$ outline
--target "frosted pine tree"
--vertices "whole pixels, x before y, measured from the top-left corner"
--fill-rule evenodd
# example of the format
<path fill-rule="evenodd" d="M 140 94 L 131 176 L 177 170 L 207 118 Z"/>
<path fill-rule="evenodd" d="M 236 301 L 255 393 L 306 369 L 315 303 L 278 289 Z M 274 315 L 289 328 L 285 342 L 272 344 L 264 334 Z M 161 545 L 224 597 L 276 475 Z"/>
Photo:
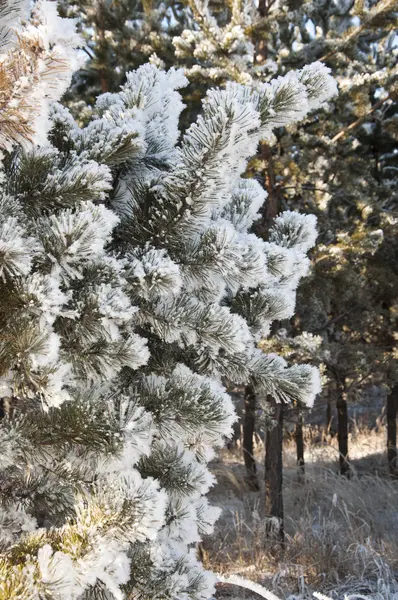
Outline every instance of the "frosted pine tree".
<path fill-rule="evenodd" d="M 40 142 L 44 141 L 48 125 L 48 113 L 49 103 L 60 98 L 70 84 L 73 72 L 81 65 L 82 61 L 75 49 L 83 42 L 75 30 L 76 22 L 71 19 L 63 19 L 58 16 L 56 3 L 43 0 L 35 2 L 31 11 L 29 3 L 23 0 L 2 0 L 0 4 L 0 153 L 5 149 L 10 150 L 15 143 L 24 144 L 30 141 Z"/>
<path fill-rule="evenodd" d="M 312 273 L 299 287 L 296 317 L 288 326 L 290 333 L 300 339 L 303 330 L 322 335 L 324 356 L 329 380 L 325 388 L 326 422 L 330 424 L 332 405 L 336 404 L 341 472 L 348 472 L 348 401 L 358 401 L 366 385 L 384 385 L 392 391 L 387 400 L 386 412 L 392 424 L 387 430 L 390 468 L 397 454 L 395 427 L 396 417 L 396 346 L 398 280 L 397 261 L 397 119 L 397 4 L 394 0 L 291 2 L 282 4 L 264 0 L 219 3 L 215 0 L 188 0 L 192 18 L 189 26 L 173 39 L 177 57 L 189 78 L 196 82 L 221 84 L 226 78 L 248 83 L 258 79 L 267 80 L 292 68 L 298 68 L 314 60 L 320 60 L 330 68 L 339 85 L 339 97 L 300 125 L 278 130 L 272 141 L 262 145 L 260 153 L 250 166 L 250 172 L 257 175 L 262 171 L 269 196 L 268 206 L 292 206 L 317 215 L 319 231 L 318 245 L 312 254 Z M 305 343 L 302 349 L 301 360 L 309 360 Z M 290 340 L 285 350 L 289 355 Z"/>
<path fill-rule="evenodd" d="M 0 522 L 0 600 L 47 598 L 57 600 L 181 598 L 195 600 L 210 598 L 216 578 L 196 560 L 194 545 L 212 529 L 218 511 L 207 504 L 206 493 L 214 481 L 207 464 L 235 420 L 231 401 L 221 382 L 252 383 L 257 389 L 286 402 L 294 398 L 311 405 L 319 389 L 319 372 L 305 364 L 289 367 L 283 359 L 257 349 L 257 340 L 267 332 L 273 320 L 292 315 L 298 281 L 308 268 L 307 250 L 315 240 L 315 218 L 285 211 L 276 219 L 267 243 L 248 232 L 267 194 L 256 181 L 242 178 L 247 160 L 255 153 L 259 140 L 270 136 L 273 128 L 297 121 L 335 92 L 334 84 L 324 66 L 315 64 L 253 89 L 236 84 L 208 91 L 201 116 L 179 141 L 178 119 L 183 106 L 178 90 L 187 83 L 183 73 L 172 69 L 165 73 L 148 64 L 129 74 L 120 93 L 99 96 L 91 122 L 81 130 L 63 106 L 52 106 L 49 145 L 6 154 L 4 165 L 5 184 L 1 191 L 0 278 L 0 379 L 3 414 L 0 424 Z"/>
<path fill-rule="evenodd" d="M 65 0 L 61 0 L 60 7 L 63 16 L 77 18 L 79 29 L 85 42 L 86 62 L 83 69 L 76 73 L 72 86 L 67 95 L 68 104 L 78 103 L 74 111 L 80 117 L 79 108 L 85 102 L 92 105 L 100 92 L 116 92 L 125 80 L 126 73 L 148 62 L 167 68 L 176 65 L 172 40 L 182 32 L 183 28 L 188 26 L 189 11 L 183 3 L 153 0 L 136 0 L 132 1 L 114 0 L 104 2 L 77 0 L 72 3 Z"/>

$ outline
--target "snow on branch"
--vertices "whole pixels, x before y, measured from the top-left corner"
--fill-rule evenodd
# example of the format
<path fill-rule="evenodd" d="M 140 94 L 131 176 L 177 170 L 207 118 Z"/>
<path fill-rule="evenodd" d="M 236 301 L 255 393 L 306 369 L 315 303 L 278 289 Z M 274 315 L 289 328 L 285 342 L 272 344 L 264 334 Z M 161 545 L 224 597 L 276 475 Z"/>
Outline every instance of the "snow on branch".
<path fill-rule="evenodd" d="M 31 597 L 56 594 L 62 600 L 113 596 L 117 600 L 132 596 L 180 598 L 188 594 L 198 600 L 210 598 L 216 579 L 197 560 L 192 546 L 211 530 L 219 511 L 208 505 L 206 494 L 215 480 L 207 466 L 235 420 L 232 403 L 221 382 L 225 379 L 240 384 L 254 384 L 260 392 L 285 403 L 296 399 L 310 406 L 320 388 L 318 370 L 306 365 L 289 367 L 283 358 L 263 352 L 257 345 L 260 336 L 268 335 L 273 321 L 293 314 L 298 281 L 308 270 L 307 252 L 316 239 L 315 218 L 287 211 L 276 218 L 267 243 L 249 231 L 267 194 L 256 181 L 241 178 L 249 158 L 256 153 L 258 142 L 275 127 L 296 121 L 335 92 L 328 72 L 317 65 L 257 87 L 230 84 L 223 90 L 209 91 L 201 115 L 180 140 L 178 121 L 183 106 L 178 89 L 187 83 L 181 71 L 163 72 L 148 64 L 129 75 L 120 93 L 100 96 L 87 125 L 79 128 L 66 108 L 52 106 L 48 148 L 26 147 L 3 166 L 8 190 L 0 188 L 0 298 L 8 298 L 2 305 L 0 348 L 0 391 L 11 407 L 0 421 L 1 487 L 0 522 L 5 524 L 5 540 L 0 559 L 0 597 L 17 600 L 21 588 Z M 66 40 L 75 26 L 56 17 L 56 5 L 40 0 L 33 22 L 21 29 L 27 41 L 40 34 L 42 52 L 71 61 L 76 51 Z M 23 113 L 36 141 L 47 127 L 34 128 L 46 119 L 47 103 L 65 88 L 67 72 L 45 98 L 44 113 Z M 7 138 L 6 150 L 21 139 Z M 34 517 L 45 513 L 44 525 Z"/>
<path fill-rule="evenodd" d="M 29 3 L 12 0 L 2 0 L 0 4 L 0 150 L 10 150 L 14 144 L 25 144 L 29 142 L 44 143 L 49 126 L 48 115 L 50 101 L 59 99 L 69 86 L 73 71 L 77 69 L 81 62 L 75 49 L 82 43 L 75 30 L 75 20 L 59 18 L 57 11 L 57 4 L 48 0 L 39 0 L 29 14 Z"/>
<path fill-rule="evenodd" d="M 160 190 L 175 202 L 179 210 L 195 217 L 204 216 L 215 207 L 222 207 L 232 190 L 236 185 L 248 159 L 255 154 L 259 141 L 270 136 L 272 129 L 298 121 L 311 111 L 336 94 L 336 87 L 328 69 L 320 63 L 315 63 L 298 72 L 292 72 L 267 84 L 261 84 L 255 89 L 234 83 L 228 82 L 225 90 L 215 89 L 208 91 L 203 107 L 203 114 L 189 129 L 183 139 L 178 155 L 179 159 L 176 169 L 163 182 Z"/>

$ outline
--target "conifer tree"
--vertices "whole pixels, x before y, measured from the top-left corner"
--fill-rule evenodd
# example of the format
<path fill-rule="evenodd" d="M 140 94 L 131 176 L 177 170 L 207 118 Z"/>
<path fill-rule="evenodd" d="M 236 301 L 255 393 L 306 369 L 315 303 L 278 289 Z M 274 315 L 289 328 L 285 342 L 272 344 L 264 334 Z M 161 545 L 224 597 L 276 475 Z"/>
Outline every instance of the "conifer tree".
<path fill-rule="evenodd" d="M 184 27 L 188 25 L 186 10 L 182 2 L 160 2 L 153 0 L 118 0 L 89 2 L 85 0 L 78 0 L 72 3 L 62 0 L 60 4 L 61 15 L 77 18 L 80 30 L 85 42 L 84 50 L 88 58 L 84 66 L 76 75 L 73 85 L 66 98 L 70 102 L 77 100 L 92 104 L 101 92 L 117 92 L 121 84 L 125 81 L 126 73 L 149 61 L 163 68 L 169 68 L 175 65 L 174 47 L 172 43 L 173 37 L 179 35 Z"/>
<path fill-rule="evenodd" d="M 273 129 L 297 121 L 336 92 L 327 68 L 316 63 L 254 89 L 233 83 L 208 91 L 201 115 L 179 141 L 178 119 L 183 106 L 178 90 L 188 83 L 180 70 L 161 71 L 149 64 L 129 74 L 120 92 L 100 95 L 87 125 L 81 128 L 64 106 L 52 105 L 49 144 L 6 152 L 0 210 L 0 295 L 0 382 L 4 413 L 0 423 L 1 470 L 0 600 L 44 597 L 56 600 L 185 598 L 195 600 L 210 598 L 215 579 L 197 560 L 192 546 L 211 530 L 218 511 L 209 506 L 205 495 L 214 481 L 206 465 L 231 428 L 234 417 L 231 401 L 220 381 L 253 382 L 257 390 L 286 402 L 297 398 L 310 405 L 319 391 L 319 372 L 307 364 L 290 367 L 280 356 L 262 352 L 255 343 L 281 314 L 292 314 L 298 281 L 309 265 L 306 253 L 315 240 L 315 218 L 286 210 L 275 220 L 267 243 L 248 232 L 267 194 L 255 180 L 240 177 L 260 140 L 270 138 Z"/>
<path fill-rule="evenodd" d="M 56 3 L 40 0 L 34 4 L 32 12 L 29 8 L 29 4 L 22 0 L 1 0 L 0 5 L 0 152 L 11 149 L 15 143 L 25 144 L 33 140 L 39 142 L 44 140 L 48 126 L 48 107 L 51 100 L 58 100 L 70 85 L 72 73 L 82 64 L 75 49 L 82 41 L 75 31 L 76 23 L 72 20 L 61 19 L 58 15 Z"/>
<path fill-rule="evenodd" d="M 300 288 L 297 320 L 288 328 L 296 335 L 306 331 L 323 335 L 329 384 L 338 408 L 340 463 L 342 472 L 348 472 L 348 400 L 357 399 L 363 385 L 373 382 L 394 388 L 397 370 L 394 353 L 398 291 L 396 197 L 397 82 L 396 35 L 398 24 L 397 4 L 394 0 L 338 2 L 287 3 L 285 7 L 268 0 L 226 3 L 220 11 L 218 4 L 202 0 L 188 1 L 195 23 L 173 40 L 178 58 L 186 63 L 189 77 L 220 83 L 227 78 L 248 82 L 267 80 L 275 74 L 315 59 L 323 61 L 330 67 L 340 86 L 339 98 L 316 118 L 307 119 L 303 127 L 278 130 L 271 144 L 264 144 L 250 171 L 265 170 L 265 183 L 270 197 L 279 208 L 297 206 L 318 216 L 320 227 L 319 245 L 313 255 L 313 274 Z M 388 398 L 391 424 L 397 420 L 393 393 Z M 397 446 L 392 432 L 387 444 L 390 449 Z"/>
<path fill-rule="evenodd" d="M 171 59 L 170 45 L 175 47 L 175 60 L 183 64 L 191 84 L 184 96 L 189 109 L 186 119 L 189 123 L 196 113 L 198 101 L 208 86 L 231 79 L 243 83 L 255 83 L 267 78 L 266 65 L 262 64 L 266 55 L 254 38 L 263 32 L 259 24 L 263 10 L 252 1 L 220 3 L 210 3 L 206 1 L 185 2 L 185 10 L 177 3 L 157 2 L 129 4 L 130 16 L 134 15 L 134 31 L 128 39 L 134 38 L 134 47 L 141 48 L 141 39 L 161 41 L 157 33 L 161 23 L 155 24 L 150 37 L 151 19 L 158 9 L 164 15 L 173 15 L 173 27 L 167 27 L 167 19 L 162 20 L 162 38 L 163 46 L 158 44 L 155 60 L 161 59 L 169 64 Z M 96 31 L 90 50 L 94 58 L 88 61 L 89 70 L 95 69 L 103 57 L 102 51 L 103 29 L 109 28 L 108 43 L 112 43 L 111 57 L 108 61 L 108 71 L 117 54 L 118 73 L 116 77 L 121 77 L 129 62 L 140 59 L 140 52 L 133 52 L 127 57 L 123 50 L 117 52 L 118 44 L 114 42 L 125 34 L 126 10 L 119 19 L 110 17 L 120 12 L 120 2 L 113 2 L 105 9 L 101 3 L 96 3 L 96 17 L 85 8 L 84 4 L 78 4 L 83 26 L 89 25 L 88 32 Z M 254 419 L 256 403 L 253 385 L 246 386 L 245 397 L 244 454 L 249 488 L 258 489 L 255 460 L 253 454 Z M 281 209 L 271 184 L 266 184 L 268 200 L 260 225 L 255 226 L 265 239 L 275 217 Z M 267 156 L 268 145 L 262 144 L 262 155 Z M 281 440 L 280 436 L 271 443 L 270 450 Z M 268 401 L 272 404 L 276 401 L 270 396 Z M 270 436 L 278 433 L 275 428 Z"/>
<path fill-rule="evenodd" d="M 328 357 L 328 351 L 324 349 L 324 346 L 322 337 L 313 335 L 306 332 L 300 335 L 293 336 L 285 329 L 281 328 L 275 335 L 260 342 L 260 347 L 267 352 L 274 352 L 284 357 L 288 363 L 301 363 L 317 365 L 321 374 L 323 388 L 327 383 L 327 378 L 325 377 L 326 361 Z M 305 472 L 304 449 L 304 435 L 303 428 L 305 415 L 308 411 L 308 407 L 297 401 L 292 405 L 285 408 L 289 418 L 295 420 L 295 429 L 294 433 L 296 444 L 296 448 L 298 475 L 300 481 Z"/>

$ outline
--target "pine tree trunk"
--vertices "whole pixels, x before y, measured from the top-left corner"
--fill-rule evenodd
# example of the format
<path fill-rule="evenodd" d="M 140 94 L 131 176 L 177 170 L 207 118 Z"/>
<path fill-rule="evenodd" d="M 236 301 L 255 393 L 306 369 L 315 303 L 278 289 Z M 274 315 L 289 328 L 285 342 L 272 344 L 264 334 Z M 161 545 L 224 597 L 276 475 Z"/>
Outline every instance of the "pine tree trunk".
<path fill-rule="evenodd" d="M 267 59 L 267 39 L 257 39 L 253 40 L 255 47 L 254 60 L 254 64 L 263 64 Z M 259 0 L 258 7 L 258 11 L 261 18 L 267 17 L 268 12 L 268 8 L 266 0 Z"/>
<path fill-rule="evenodd" d="M 295 432 L 296 450 L 298 473 L 299 477 L 304 476 L 305 474 L 304 448 L 303 425 L 303 413 L 299 408 Z"/>
<path fill-rule="evenodd" d="M 348 409 L 347 402 L 344 396 L 342 389 L 337 389 L 337 399 L 336 403 L 338 420 L 337 424 L 338 426 L 338 443 L 339 451 L 340 473 L 342 475 L 348 477 L 350 476 L 350 467 L 348 453 Z"/>
<path fill-rule="evenodd" d="M 284 543 L 284 517 L 283 494 L 283 466 L 282 462 L 283 450 L 283 404 L 275 402 L 272 398 L 269 398 L 270 403 L 273 408 L 274 419 L 276 420 L 276 424 L 271 430 L 266 432 L 265 457 L 265 514 L 269 517 L 275 517 L 280 522 L 276 533 L 280 541 Z M 273 525 L 271 530 L 275 532 Z"/>
<path fill-rule="evenodd" d="M 387 456 L 390 474 L 394 477 L 398 477 L 398 464 L 397 441 L 397 419 L 398 397 L 398 384 L 396 384 L 388 395 L 387 398 L 386 408 L 387 424 Z"/>
<path fill-rule="evenodd" d="M 330 435 L 330 431 L 332 422 L 332 404 L 330 399 L 327 400 L 326 415 L 326 433 Z"/>
<path fill-rule="evenodd" d="M 250 489 L 257 491 L 260 489 L 257 475 L 257 469 L 254 456 L 253 439 L 255 424 L 256 396 L 252 386 L 248 385 L 245 389 L 245 411 L 243 429 L 243 452 L 246 471 L 246 481 Z"/>
<path fill-rule="evenodd" d="M 13 398 L 11 397 L 4 397 L 0 399 L 0 419 L 1 419 L 7 416 L 10 418 L 12 417 L 14 411 L 13 408 Z"/>
<path fill-rule="evenodd" d="M 101 92 L 104 93 L 109 92 L 109 83 L 107 77 L 107 72 L 106 67 L 104 68 L 100 68 L 99 73 L 101 88 Z M 105 30 L 106 28 L 104 24 L 103 26 L 98 29 L 100 44 L 100 46 L 104 43 L 105 39 Z M 108 66 L 108 72 L 109 70 L 109 64 Z"/>

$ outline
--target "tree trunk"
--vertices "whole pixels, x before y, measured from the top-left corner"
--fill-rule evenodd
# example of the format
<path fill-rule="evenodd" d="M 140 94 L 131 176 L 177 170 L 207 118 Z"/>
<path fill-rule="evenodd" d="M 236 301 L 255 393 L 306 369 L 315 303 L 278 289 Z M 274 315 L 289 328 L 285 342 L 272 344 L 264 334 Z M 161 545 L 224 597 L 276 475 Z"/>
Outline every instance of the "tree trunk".
<path fill-rule="evenodd" d="M 397 418 L 398 396 L 398 384 L 396 384 L 388 395 L 387 398 L 386 414 L 387 418 L 387 456 L 390 474 L 396 478 L 398 475 L 398 464 L 397 441 Z"/>
<path fill-rule="evenodd" d="M 264 39 L 253 39 L 255 49 L 254 58 L 254 64 L 263 64 L 267 59 L 268 52 L 267 51 L 267 41 Z M 263 18 L 266 17 L 268 12 L 268 8 L 266 0 L 259 0 L 258 7 L 259 16 Z"/>
<path fill-rule="evenodd" d="M 108 65 L 108 74 L 106 67 L 100 68 L 99 73 L 101 88 L 101 92 L 104 93 L 109 92 L 109 82 L 108 82 L 109 64 Z M 106 28 L 105 24 L 101 24 L 103 25 L 98 28 L 98 36 L 100 41 L 99 44 L 100 48 L 105 42 L 105 32 Z"/>
<path fill-rule="evenodd" d="M 282 462 L 283 442 L 283 405 L 270 398 L 270 403 L 273 408 L 274 417 L 276 424 L 271 430 L 266 432 L 265 457 L 265 512 L 266 516 L 278 519 L 277 536 L 282 543 L 284 542 L 284 526 L 283 487 L 283 466 Z M 275 528 L 271 524 L 270 530 L 275 533 Z"/>
<path fill-rule="evenodd" d="M 249 385 L 245 387 L 245 411 L 243 429 L 243 452 L 246 471 L 246 481 L 250 489 L 256 491 L 260 490 L 257 474 L 256 462 L 254 456 L 253 439 L 255 424 L 255 420 L 256 398 L 253 386 Z"/>
<path fill-rule="evenodd" d="M 305 474 L 304 448 L 303 425 L 303 414 L 302 410 L 298 409 L 298 414 L 297 421 L 295 429 L 296 451 L 298 472 L 299 477 L 304 476 Z"/>
<path fill-rule="evenodd" d="M 344 396 L 342 389 L 337 389 L 337 401 L 336 403 L 338 419 L 337 426 L 338 424 L 338 443 L 339 451 L 340 473 L 342 475 L 348 477 L 350 476 L 350 466 L 348 454 L 348 409 L 347 402 Z"/>
<path fill-rule="evenodd" d="M 4 397 L 0 399 L 0 419 L 1 419 L 7 416 L 10 418 L 12 417 L 14 412 L 13 405 L 13 398 L 11 397 Z"/>
<path fill-rule="evenodd" d="M 326 433 L 329 434 L 330 434 L 331 427 L 332 423 L 332 404 L 330 399 L 328 398 L 327 402 L 326 413 Z"/>

